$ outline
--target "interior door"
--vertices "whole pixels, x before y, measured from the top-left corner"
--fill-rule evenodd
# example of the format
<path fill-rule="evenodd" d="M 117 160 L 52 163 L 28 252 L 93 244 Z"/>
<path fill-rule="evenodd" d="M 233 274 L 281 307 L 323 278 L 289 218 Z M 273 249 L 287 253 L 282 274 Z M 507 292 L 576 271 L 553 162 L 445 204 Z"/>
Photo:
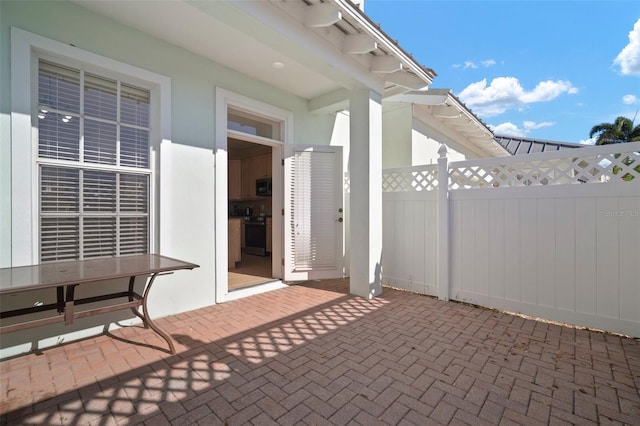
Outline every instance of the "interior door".
<path fill-rule="evenodd" d="M 343 234 L 344 236 L 342 151 L 341 147 L 327 146 L 289 146 L 285 154 L 284 171 L 284 239 L 284 281 L 300 281 L 314 279 L 342 278 L 344 261 Z"/>

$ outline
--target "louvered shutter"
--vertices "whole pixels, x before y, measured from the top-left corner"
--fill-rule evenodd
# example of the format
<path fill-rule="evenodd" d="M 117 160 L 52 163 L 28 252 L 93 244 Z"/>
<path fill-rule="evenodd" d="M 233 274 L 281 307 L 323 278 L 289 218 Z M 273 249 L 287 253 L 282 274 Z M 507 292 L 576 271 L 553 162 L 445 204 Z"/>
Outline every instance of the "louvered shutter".
<path fill-rule="evenodd" d="M 332 268 L 335 264 L 335 233 L 327 231 L 333 229 L 334 222 L 333 195 L 332 181 L 336 172 L 332 153 L 318 153 L 306 151 L 296 153 L 293 168 L 294 183 L 293 188 L 293 213 L 292 217 L 293 241 L 293 254 L 295 270 L 302 271 L 317 268 Z"/>
<path fill-rule="evenodd" d="M 285 243 L 285 279 L 290 281 L 315 278 L 335 278 L 342 277 L 343 254 L 342 199 L 342 162 L 341 149 L 337 147 L 314 147 L 310 148 L 296 147 L 285 161 L 286 201 L 285 227 L 288 233 Z"/>

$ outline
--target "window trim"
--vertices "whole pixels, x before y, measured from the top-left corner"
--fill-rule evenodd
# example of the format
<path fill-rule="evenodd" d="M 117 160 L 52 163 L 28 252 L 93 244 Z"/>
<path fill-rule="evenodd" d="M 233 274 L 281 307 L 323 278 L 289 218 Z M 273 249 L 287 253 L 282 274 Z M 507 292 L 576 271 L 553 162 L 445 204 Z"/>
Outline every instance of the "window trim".
<path fill-rule="evenodd" d="M 155 253 L 161 250 L 160 240 L 164 252 L 171 247 L 170 232 L 162 223 L 170 223 L 171 187 L 171 81 L 168 77 L 149 71 L 19 29 L 11 27 L 11 141 L 12 153 L 11 190 L 11 229 L 12 233 L 11 266 L 21 266 L 39 263 L 39 243 L 38 222 L 39 216 L 37 123 L 37 78 L 39 58 L 70 66 L 74 66 L 147 89 L 151 91 L 150 122 L 151 131 L 149 167 L 151 171 L 149 210 L 149 253 Z M 159 186 L 163 188 L 161 198 L 158 190 Z"/>

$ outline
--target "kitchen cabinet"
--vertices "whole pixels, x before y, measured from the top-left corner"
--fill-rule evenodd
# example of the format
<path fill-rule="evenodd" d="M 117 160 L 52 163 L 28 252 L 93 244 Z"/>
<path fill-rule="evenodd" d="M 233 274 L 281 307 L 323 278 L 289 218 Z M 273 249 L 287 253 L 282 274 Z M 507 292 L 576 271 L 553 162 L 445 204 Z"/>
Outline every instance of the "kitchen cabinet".
<path fill-rule="evenodd" d="M 228 160 L 228 198 L 233 200 L 242 198 L 242 164 L 241 160 Z"/>
<path fill-rule="evenodd" d="M 248 158 L 242 160 L 241 171 L 242 169 L 242 176 L 241 189 L 242 197 L 245 198 L 255 197 L 256 163 L 255 158 Z"/>
<path fill-rule="evenodd" d="M 256 180 L 272 176 L 272 158 L 271 154 L 267 154 L 249 158 L 241 160 L 241 198 L 249 198 L 256 197 Z"/>
<path fill-rule="evenodd" d="M 266 251 L 269 253 L 273 252 L 272 251 L 272 218 L 267 216 L 266 221 Z"/>
<path fill-rule="evenodd" d="M 241 241 L 242 223 L 242 219 L 238 218 L 230 218 L 228 221 L 228 268 L 233 270 L 236 266 L 236 263 L 241 260 Z"/>
<path fill-rule="evenodd" d="M 272 173 L 272 166 L 271 161 L 272 157 L 271 154 L 268 154 L 257 157 L 255 157 L 256 161 L 256 179 L 271 177 Z"/>

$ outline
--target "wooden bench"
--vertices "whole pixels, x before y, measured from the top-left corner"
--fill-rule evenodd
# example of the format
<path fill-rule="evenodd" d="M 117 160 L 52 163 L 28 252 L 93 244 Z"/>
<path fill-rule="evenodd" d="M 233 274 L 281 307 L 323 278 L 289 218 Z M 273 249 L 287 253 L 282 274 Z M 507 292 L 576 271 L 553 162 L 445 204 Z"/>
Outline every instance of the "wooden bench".
<path fill-rule="evenodd" d="M 159 275 L 186 269 L 190 270 L 198 267 L 198 265 L 159 255 L 147 254 L 117 257 L 49 263 L 20 267 L 0 268 L 0 297 L 54 288 L 56 289 L 56 303 L 41 303 L 31 306 L 19 308 L 13 307 L 9 310 L 0 312 L 0 334 L 13 332 L 63 322 L 68 326 L 76 319 L 125 309 L 129 309 L 142 320 L 145 327 L 150 328 L 164 339 L 168 344 L 170 353 L 175 353 L 175 348 L 171 337 L 153 322 L 148 313 L 148 295 L 155 279 Z M 75 289 L 80 286 L 100 286 L 101 281 L 128 278 L 128 286 L 120 291 L 77 299 Z M 133 289 L 136 277 L 144 277 L 148 280 L 141 295 Z M 20 320 L 20 316 L 44 312 L 50 314 L 40 318 Z M 5 321 L 10 318 L 19 319 L 19 321 Z M 98 305 L 93 307 L 85 306 L 92 303 Z M 86 309 L 75 309 L 84 305 Z"/>

